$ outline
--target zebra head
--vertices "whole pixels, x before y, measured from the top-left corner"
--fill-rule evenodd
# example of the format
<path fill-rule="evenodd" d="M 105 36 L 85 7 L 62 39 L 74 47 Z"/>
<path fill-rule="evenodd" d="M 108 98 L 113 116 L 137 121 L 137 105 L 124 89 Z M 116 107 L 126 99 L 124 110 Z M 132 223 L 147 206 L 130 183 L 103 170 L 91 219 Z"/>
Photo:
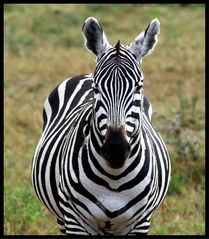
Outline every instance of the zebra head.
<path fill-rule="evenodd" d="M 89 17 L 85 22 L 83 26 L 83 33 L 86 47 L 96 55 L 96 68 L 92 76 L 93 80 L 92 87 L 94 95 L 93 116 L 93 122 L 94 130 L 97 135 L 97 139 L 100 140 L 99 145 L 101 145 L 101 154 L 107 161 L 112 168 L 121 168 L 128 157 L 130 153 L 132 143 L 136 137 L 140 138 L 141 118 L 141 114 L 143 102 L 143 74 L 139 67 L 143 57 L 151 53 L 157 42 L 157 36 L 160 31 L 160 22 L 155 18 L 149 25 L 145 31 L 138 35 L 132 43 L 127 46 L 121 45 L 119 40 L 114 46 L 110 45 L 100 24 L 95 18 Z"/>

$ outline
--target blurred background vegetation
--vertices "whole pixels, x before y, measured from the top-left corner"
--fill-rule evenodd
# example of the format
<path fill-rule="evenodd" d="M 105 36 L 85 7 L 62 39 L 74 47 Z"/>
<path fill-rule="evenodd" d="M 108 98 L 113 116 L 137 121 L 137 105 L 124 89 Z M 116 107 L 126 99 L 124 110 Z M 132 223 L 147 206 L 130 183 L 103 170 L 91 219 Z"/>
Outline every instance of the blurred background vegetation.
<path fill-rule="evenodd" d="M 42 205 L 36 197 L 31 185 L 31 163 L 33 154 L 41 134 L 42 124 L 42 109 L 44 101 L 53 88 L 68 77 L 84 73 L 91 73 L 95 66 L 95 56 L 84 48 L 81 30 L 86 17 L 93 16 L 98 19 L 102 24 L 110 43 L 114 44 L 120 39 L 123 44 L 129 44 L 140 32 L 144 30 L 152 19 L 157 17 L 161 23 L 161 31 L 158 44 L 153 54 L 144 59 L 142 67 L 145 77 L 145 92 L 151 100 L 153 107 L 153 122 L 160 132 L 169 149 L 172 165 L 172 179 L 168 194 L 164 202 L 153 216 L 149 233 L 151 235 L 203 235 L 205 231 L 205 107 L 205 9 L 203 4 L 190 4 L 186 5 L 174 4 L 41 4 L 4 4 L 4 11 L 4 154 L 4 235 L 59 235 L 54 217 Z"/>

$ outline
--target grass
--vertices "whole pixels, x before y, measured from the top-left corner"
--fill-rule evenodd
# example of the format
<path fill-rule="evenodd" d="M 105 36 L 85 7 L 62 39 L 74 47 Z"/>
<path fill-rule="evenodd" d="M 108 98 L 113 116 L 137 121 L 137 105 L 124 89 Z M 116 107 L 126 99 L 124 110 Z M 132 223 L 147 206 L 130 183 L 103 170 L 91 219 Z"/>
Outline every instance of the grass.
<path fill-rule="evenodd" d="M 149 235 L 203 235 L 205 231 L 205 159 L 204 128 L 205 102 L 204 47 L 205 41 L 204 4 L 191 4 L 184 6 L 177 4 L 70 4 L 4 4 L 4 11 L 4 137 L 4 235 L 59 235 L 54 217 L 45 208 L 36 197 L 31 185 L 31 160 L 40 136 L 42 127 L 42 109 L 45 99 L 54 87 L 69 76 L 92 72 L 95 66 L 94 55 L 85 49 L 81 31 L 84 20 L 89 16 L 93 16 L 101 22 L 110 42 L 114 44 L 120 39 L 123 44 L 129 44 L 141 31 L 145 29 L 151 20 L 157 17 L 161 23 L 161 32 L 156 50 L 151 56 L 144 59 L 142 66 L 145 77 L 145 92 L 149 97 L 153 106 L 153 121 L 168 146 L 172 163 L 172 178 L 168 195 L 163 203 L 153 216 Z"/>

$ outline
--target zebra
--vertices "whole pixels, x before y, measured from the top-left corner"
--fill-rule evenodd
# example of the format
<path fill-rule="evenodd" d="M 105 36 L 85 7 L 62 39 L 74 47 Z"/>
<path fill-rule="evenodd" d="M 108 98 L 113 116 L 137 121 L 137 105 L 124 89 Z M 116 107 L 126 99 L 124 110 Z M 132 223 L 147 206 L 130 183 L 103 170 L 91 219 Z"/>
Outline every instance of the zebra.
<path fill-rule="evenodd" d="M 143 58 L 152 52 L 158 40 L 157 36 L 160 31 L 160 23 L 158 19 L 153 19 L 145 30 L 137 36 L 133 42 L 126 46 L 118 42 L 114 45 L 110 45 L 100 23 L 94 17 L 88 17 L 84 23 L 82 30 L 86 48 L 96 55 L 96 66 L 94 72 L 90 74 L 77 75 L 64 81 L 55 88 L 45 100 L 43 112 L 43 131 L 34 154 L 32 164 L 32 184 L 36 194 L 40 200 L 56 218 L 60 231 L 67 235 L 146 235 L 148 231 L 153 212 L 157 209 L 164 199 L 168 190 L 171 171 L 171 164 L 167 149 L 160 135 L 151 122 L 152 108 L 150 101 L 144 94 L 143 81 L 144 77 L 140 67 Z"/>

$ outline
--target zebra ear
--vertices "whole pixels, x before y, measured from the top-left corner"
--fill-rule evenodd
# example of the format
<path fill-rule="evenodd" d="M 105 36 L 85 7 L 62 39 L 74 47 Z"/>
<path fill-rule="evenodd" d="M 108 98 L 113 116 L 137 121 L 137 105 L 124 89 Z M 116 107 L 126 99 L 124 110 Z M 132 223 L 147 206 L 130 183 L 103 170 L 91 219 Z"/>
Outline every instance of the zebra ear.
<path fill-rule="evenodd" d="M 139 34 L 135 39 L 128 47 L 128 48 L 136 57 L 139 62 L 140 62 L 143 57 L 150 54 L 154 49 L 158 41 L 157 36 L 159 34 L 160 30 L 160 23 L 158 19 L 156 18 L 157 19 L 153 19 L 145 31 Z"/>
<path fill-rule="evenodd" d="M 84 24 L 82 29 L 84 37 L 85 42 L 85 46 L 95 54 L 98 58 L 104 53 L 111 47 L 105 35 L 101 26 L 98 21 L 94 18 L 92 17 L 88 17 L 90 18 L 87 18 Z"/>

